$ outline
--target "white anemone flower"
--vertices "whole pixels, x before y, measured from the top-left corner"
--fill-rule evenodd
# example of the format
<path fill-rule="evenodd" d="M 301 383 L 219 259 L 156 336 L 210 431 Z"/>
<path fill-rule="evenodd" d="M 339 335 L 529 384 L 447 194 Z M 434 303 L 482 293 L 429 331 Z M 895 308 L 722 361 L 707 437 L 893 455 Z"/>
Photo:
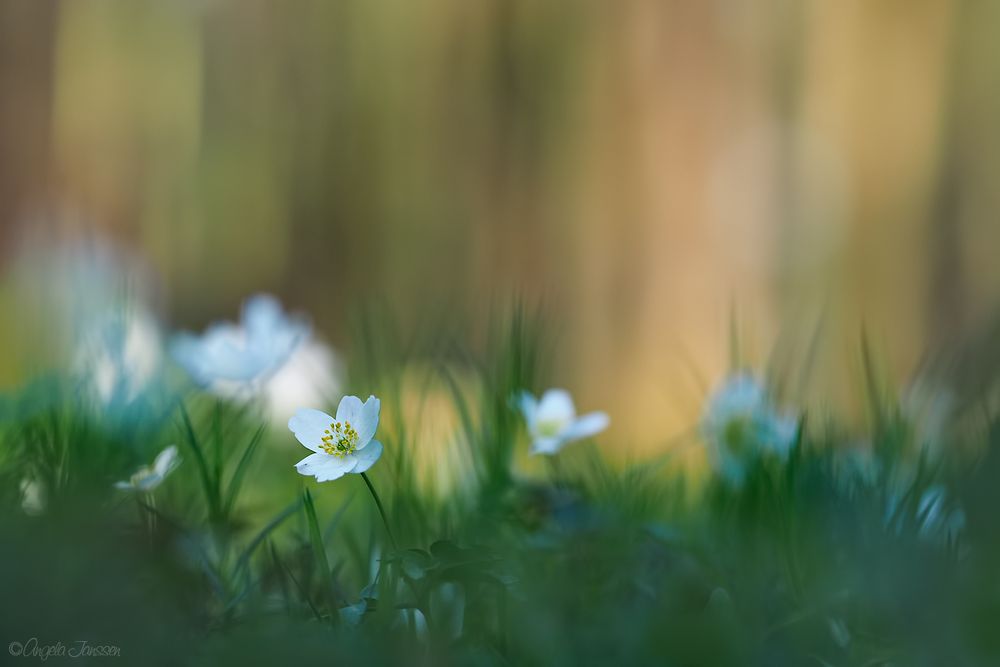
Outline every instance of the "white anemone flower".
<path fill-rule="evenodd" d="M 243 390 L 251 394 L 285 363 L 301 343 L 308 337 L 310 330 L 308 324 L 300 319 L 286 315 L 277 299 L 268 295 L 256 295 L 244 302 L 240 323 L 217 323 L 210 326 L 203 335 L 179 334 L 173 342 L 172 351 L 174 357 L 196 382 L 209 389 L 228 396 Z"/>
<path fill-rule="evenodd" d="M 267 380 L 262 388 L 263 403 L 273 423 L 286 423 L 299 406 L 325 404 L 341 392 L 343 366 L 335 350 L 313 337 L 302 343 L 283 365 Z"/>
<path fill-rule="evenodd" d="M 711 459 L 718 472 L 729 482 L 739 484 L 744 480 L 747 463 L 769 453 L 783 457 L 787 455 L 795 439 L 798 428 L 798 416 L 780 412 L 774 405 L 765 385 L 754 376 L 744 373 L 739 373 L 726 379 L 709 399 L 702 422 L 702 431 L 708 444 Z"/>
<path fill-rule="evenodd" d="M 122 311 L 96 320 L 82 337 L 76 353 L 75 367 L 103 404 L 130 403 L 144 391 L 159 369 L 162 358 L 159 332 L 153 318 L 145 312 L 124 305 Z"/>
<path fill-rule="evenodd" d="M 578 417 L 571 395 L 563 389 L 548 389 L 539 400 L 527 392 L 522 392 L 519 397 L 519 407 L 526 421 L 529 433 L 532 439 L 531 454 L 554 455 L 568 443 L 593 436 L 607 428 L 610 422 L 608 415 L 603 412 L 594 412 Z"/>
<path fill-rule="evenodd" d="M 25 478 L 21 480 L 19 487 L 21 494 L 21 506 L 23 511 L 30 516 L 36 516 L 41 514 L 45 511 L 46 505 L 46 496 L 45 489 L 42 483 L 36 479 L 30 478 Z"/>
<path fill-rule="evenodd" d="M 301 475 L 314 476 L 320 482 L 335 480 L 348 473 L 360 474 L 368 470 L 381 456 L 384 447 L 374 437 L 379 422 L 380 400 L 371 395 L 363 404 L 357 396 L 346 396 L 340 401 L 335 418 L 317 409 L 300 409 L 288 422 L 289 428 L 301 444 L 314 452 L 294 466 Z"/>
<path fill-rule="evenodd" d="M 133 492 L 150 492 L 160 485 L 169 473 L 173 471 L 180 463 L 177 446 L 171 445 L 162 451 L 156 458 L 151 466 L 143 466 L 132 475 L 129 480 L 116 482 L 114 486 L 118 489 Z"/>

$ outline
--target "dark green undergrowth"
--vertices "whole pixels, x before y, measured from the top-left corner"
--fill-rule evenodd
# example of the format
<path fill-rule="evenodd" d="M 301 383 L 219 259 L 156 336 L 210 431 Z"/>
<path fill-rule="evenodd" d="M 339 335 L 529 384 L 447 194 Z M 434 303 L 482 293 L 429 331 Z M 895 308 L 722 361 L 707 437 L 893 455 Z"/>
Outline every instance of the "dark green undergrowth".
<path fill-rule="evenodd" d="M 995 355 L 987 337 L 942 360 L 932 379 L 957 397 L 948 423 L 928 435 L 872 368 L 871 354 L 863 354 L 864 437 L 831 414 L 802 414 L 798 436 L 787 459 L 752 462 L 738 487 L 714 478 L 692 479 L 654 453 L 647 462 L 622 463 L 592 441 L 569 447 L 547 463 L 526 460 L 523 423 L 510 404 L 516 391 L 548 386 L 543 360 L 549 354 L 533 318 L 518 314 L 486 336 L 475 352 L 452 343 L 459 335 L 403 342 L 379 318 L 361 318 L 350 375 L 351 393 L 381 397 L 384 456 L 368 474 L 384 502 L 395 548 L 361 477 L 354 475 L 320 485 L 291 468 L 301 451 L 283 425 L 263 424 L 254 406 L 231 406 L 195 392 L 153 391 L 126 405 L 97 407 L 68 376 L 40 378 L 0 403 L 0 638 L 7 642 L 112 644 L 120 648 L 119 664 L 401 664 L 562 665 L 603 664 L 708 665 L 1000 665 L 1000 422 L 997 418 Z M 423 480 L 413 453 L 431 445 L 403 415 L 412 390 L 403 380 L 415 360 L 450 399 L 456 423 L 455 449 L 439 448 L 451 483 L 434 486 Z M 123 495 L 112 486 L 172 442 L 179 446 L 184 463 L 152 495 Z M 25 479 L 45 490 L 43 507 L 25 507 Z"/>

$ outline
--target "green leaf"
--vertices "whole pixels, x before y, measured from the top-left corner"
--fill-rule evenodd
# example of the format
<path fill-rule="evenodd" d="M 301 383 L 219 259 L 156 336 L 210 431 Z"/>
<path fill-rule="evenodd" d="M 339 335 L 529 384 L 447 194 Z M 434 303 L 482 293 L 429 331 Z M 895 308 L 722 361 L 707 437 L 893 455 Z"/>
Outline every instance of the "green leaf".
<path fill-rule="evenodd" d="M 302 503 L 302 499 L 298 498 L 289 505 L 264 526 L 249 543 L 240 556 L 235 567 L 235 572 L 238 573 L 249 565 L 249 560 L 255 550 L 268 536 L 268 535 L 290 516 L 299 510 Z"/>
<path fill-rule="evenodd" d="M 253 456 L 265 432 L 266 424 L 261 424 L 256 431 L 244 451 L 234 471 L 226 492 L 226 497 L 223 505 L 224 513 L 228 514 L 232 509 L 238 496 L 246 471 Z"/>
<path fill-rule="evenodd" d="M 209 509 L 210 516 L 214 519 L 219 515 L 218 488 L 218 479 L 213 482 L 203 450 L 196 435 L 188 412 L 183 403 L 179 403 L 179 409 L 188 443 L 194 455 Z"/>
<path fill-rule="evenodd" d="M 334 612 L 337 608 L 334 580 L 330 567 L 318 522 L 314 504 L 311 494 L 307 488 L 303 493 L 303 502 L 307 519 L 311 542 L 318 566 L 321 570 L 324 587 L 328 600 L 329 607 L 332 619 L 338 618 Z"/>
<path fill-rule="evenodd" d="M 317 620 L 323 621 L 322 616 L 320 612 L 312 601 L 308 593 L 290 570 L 279 557 L 277 551 L 272 547 L 271 553 L 274 560 L 282 570 L 289 578 L 293 583 L 300 595 L 305 601 Z"/>

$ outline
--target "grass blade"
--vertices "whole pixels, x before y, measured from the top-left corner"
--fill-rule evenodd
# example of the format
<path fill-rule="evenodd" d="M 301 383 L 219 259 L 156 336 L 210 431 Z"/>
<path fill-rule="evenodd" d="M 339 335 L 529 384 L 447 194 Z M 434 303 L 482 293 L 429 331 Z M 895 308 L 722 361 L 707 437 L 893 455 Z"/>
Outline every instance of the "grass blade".
<path fill-rule="evenodd" d="M 330 567 L 318 522 L 314 504 L 311 494 L 307 488 L 303 493 L 303 499 L 310 537 L 317 563 L 322 572 L 323 585 L 327 595 L 331 618 L 335 620 L 337 604 L 333 577 Z"/>
<path fill-rule="evenodd" d="M 180 403 L 179 408 L 188 444 L 193 452 L 208 505 L 210 517 L 214 519 L 219 515 L 218 488 L 217 480 L 213 480 L 202 448 L 197 437 L 188 412 L 184 404 Z"/>
<path fill-rule="evenodd" d="M 256 549 L 270 534 L 275 529 L 289 517 L 299 510 L 303 500 L 300 498 L 294 501 L 266 524 L 249 543 L 240 556 L 237 562 L 235 570 L 238 574 L 244 568 L 246 568 L 253 553 Z"/>
<path fill-rule="evenodd" d="M 262 439 L 266 428 L 266 424 L 261 424 L 256 431 L 244 451 L 234 471 L 226 491 L 226 496 L 222 505 L 225 514 L 229 513 L 235 504 L 245 474 L 253 455 Z"/>

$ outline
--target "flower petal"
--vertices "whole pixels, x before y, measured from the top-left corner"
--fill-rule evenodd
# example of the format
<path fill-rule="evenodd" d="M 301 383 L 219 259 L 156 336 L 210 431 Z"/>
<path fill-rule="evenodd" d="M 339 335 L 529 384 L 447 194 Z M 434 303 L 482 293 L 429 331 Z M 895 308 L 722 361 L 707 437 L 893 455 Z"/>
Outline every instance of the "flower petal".
<path fill-rule="evenodd" d="M 571 423 L 575 417 L 575 408 L 571 395 L 564 389 L 549 389 L 544 393 L 539 402 L 536 414 L 537 422 L 556 422 Z"/>
<path fill-rule="evenodd" d="M 193 377 L 196 382 L 200 383 L 204 381 L 200 360 L 201 345 L 199 340 L 190 333 L 180 333 L 173 338 L 169 346 L 169 353 L 180 366 Z"/>
<path fill-rule="evenodd" d="M 241 317 L 241 321 L 248 341 L 248 347 L 261 361 L 261 372 L 269 373 L 278 369 L 308 336 L 310 332 L 310 325 L 300 318 L 284 314 L 280 303 L 275 297 L 265 294 L 257 294 L 244 301 Z"/>
<path fill-rule="evenodd" d="M 754 376 L 744 373 L 740 373 L 726 379 L 713 393 L 707 403 L 704 421 L 712 428 L 724 427 L 735 415 L 755 415 L 765 410 L 767 406 L 767 392 L 764 384 Z"/>
<path fill-rule="evenodd" d="M 590 437 L 604 430 L 608 427 L 610 420 L 607 414 L 603 412 L 593 412 L 579 418 L 560 434 L 563 439 L 568 440 L 576 440 Z"/>
<path fill-rule="evenodd" d="M 358 396 L 344 396 L 339 403 L 336 413 L 336 420 L 342 422 L 349 422 L 356 428 L 362 414 L 363 404 Z"/>
<path fill-rule="evenodd" d="M 377 440 L 371 440 L 363 450 L 358 450 L 351 458 L 356 459 L 356 465 L 349 471 L 352 473 L 361 473 L 367 471 L 381 456 L 383 452 L 383 445 Z"/>
<path fill-rule="evenodd" d="M 522 391 L 516 396 L 517 405 L 521 412 L 525 420 L 529 430 L 533 430 L 535 425 L 536 415 L 538 408 L 538 401 L 530 392 Z"/>
<path fill-rule="evenodd" d="M 263 385 L 263 397 L 272 421 L 284 423 L 292 416 L 297 408 L 304 405 L 326 405 L 337 395 L 341 394 L 340 387 L 342 383 L 342 363 L 334 350 L 322 342 L 314 338 L 310 338 L 302 343 L 289 358 Z"/>
<path fill-rule="evenodd" d="M 535 454 L 552 455 L 558 452 L 566 443 L 564 439 L 557 437 L 547 437 L 545 438 L 537 438 L 533 441 L 530 454 L 535 455 Z"/>
<path fill-rule="evenodd" d="M 281 327 L 284 321 L 284 315 L 280 303 L 274 296 L 267 294 L 257 294 L 245 299 L 241 309 L 241 321 L 243 325 L 250 334 L 269 335 Z"/>
<path fill-rule="evenodd" d="M 769 442 L 765 443 L 771 447 L 780 455 L 784 455 L 789 452 L 798 435 L 799 421 L 794 415 L 774 415 L 771 420 L 769 431 Z"/>
<path fill-rule="evenodd" d="M 300 318 L 284 315 L 278 301 L 271 296 L 260 295 L 249 298 L 244 304 L 240 325 L 228 322 L 216 323 L 208 327 L 200 337 L 181 333 L 171 345 L 173 355 L 199 385 L 209 386 L 218 381 L 250 383 L 260 380 L 279 369 L 299 345 L 309 337 L 310 325 Z"/>
<path fill-rule="evenodd" d="M 339 403 L 337 411 L 337 420 L 343 422 L 349 422 L 358 433 L 358 449 L 365 447 L 374 436 L 379 420 L 380 400 L 371 395 L 363 404 L 358 396 L 344 396 Z"/>
<path fill-rule="evenodd" d="M 146 471 L 146 474 L 136 479 L 134 486 L 138 489 L 144 491 L 149 491 L 157 487 L 163 481 L 163 477 L 157 473 L 152 471 Z"/>
<path fill-rule="evenodd" d="M 366 401 L 363 405 L 356 423 L 352 423 L 352 425 L 358 433 L 359 441 L 357 447 L 359 450 L 365 447 L 372 439 L 376 432 L 379 421 L 380 405 L 380 400 L 372 395 Z"/>
<path fill-rule="evenodd" d="M 211 324 L 200 339 L 200 347 L 197 351 L 201 382 L 208 383 L 215 379 L 222 379 L 238 381 L 248 381 L 259 375 L 263 370 L 266 362 L 256 350 L 248 347 L 246 333 L 242 328 L 227 322 Z"/>
<path fill-rule="evenodd" d="M 163 478 L 179 464 L 178 455 L 178 449 L 175 445 L 171 445 L 162 451 L 155 459 L 153 465 L 153 470 Z"/>
<path fill-rule="evenodd" d="M 298 462 L 295 466 L 297 471 L 303 475 L 316 477 L 317 481 L 321 482 L 334 480 L 342 476 L 357 463 L 352 456 L 341 458 L 321 453 L 315 453 Z"/>
<path fill-rule="evenodd" d="M 329 428 L 334 420 L 331 416 L 319 410 L 311 409 L 299 409 L 288 422 L 289 428 L 302 445 L 316 452 L 321 451 L 322 438 L 325 430 Z"/>

